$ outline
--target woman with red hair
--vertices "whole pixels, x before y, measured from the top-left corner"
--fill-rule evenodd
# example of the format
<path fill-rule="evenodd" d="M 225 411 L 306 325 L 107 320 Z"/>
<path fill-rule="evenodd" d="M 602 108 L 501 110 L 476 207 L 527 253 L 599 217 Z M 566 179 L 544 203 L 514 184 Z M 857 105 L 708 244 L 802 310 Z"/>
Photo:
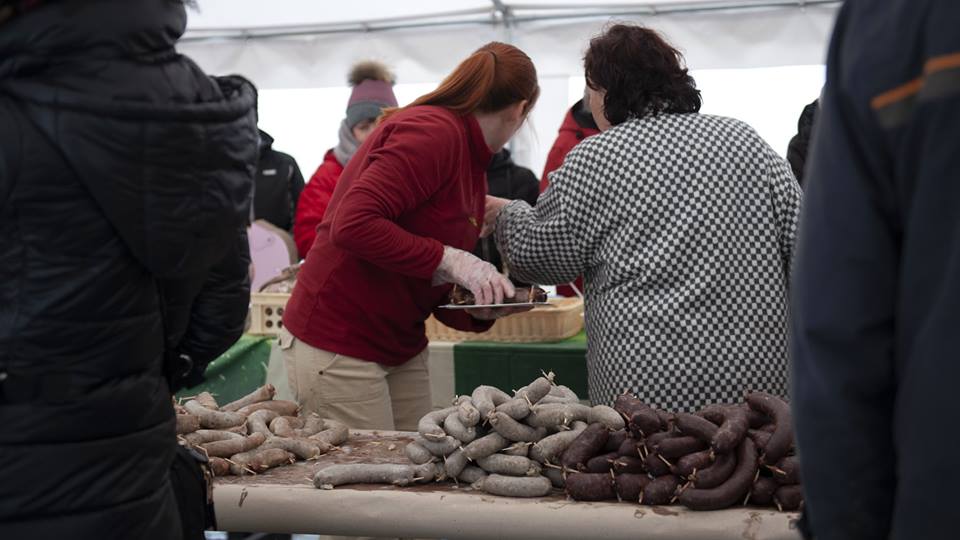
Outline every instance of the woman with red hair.
<path fill-rule="evenodd" d="M 517 309 L 450 311 L 436 308 L 445 303 L 453 283 L 470 290 L 480 304 L 499 303 L 515 294 L 513 284 L 494 267 L 468 252 L 474 248 L 483 224 L 487 168 L 494 153 L 500 150 L 520 127 L 539 96 L 536 69 L 527 55 L 511 45 L 493 42 L 469 55 L 436 89 L 403 108 L 388 110 L 379 125 L 347 163 L 302 269 L 284 317 L 284 328 L 279 340 L 293 394 L 305 409 L 338 419 L 355 428 L 415 430 L 418 418 L 431 409 L 424 322 L 432 313 L 448 326 L 469 331 L 486 331 L 495 318 L 512 313 Z"/>

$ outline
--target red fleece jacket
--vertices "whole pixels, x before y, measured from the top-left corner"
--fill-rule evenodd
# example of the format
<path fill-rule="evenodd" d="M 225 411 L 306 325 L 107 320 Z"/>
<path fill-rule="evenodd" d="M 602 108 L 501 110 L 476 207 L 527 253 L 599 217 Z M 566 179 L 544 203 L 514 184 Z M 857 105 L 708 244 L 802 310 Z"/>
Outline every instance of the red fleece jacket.
<path fill-rule="evenodd" d="M 299 253 L 303 256 L 307 254 L 314 242 L 318 227 L 321 223 L 344 168 L 335 157 L 333 150 L 329 150 L 325 155 L 322 163 L 315 172 L 300 195 L 296 210 L 293 231 L 294 239 Z"/>
<path fill-rule="evenodd" d="M 396 113 L 376 129 L 354 155 L 341 176 L 284 314 L 284 324 L 295 337 L 319 349 L 392 366 L 402 364 L 418 354 L 428 345 L 423 322 L 433 312 L 443 323 L 462 330 L 484 331 L 493 323 L 478 321 L 463 312 L 435 309 L 445 303 L 451 285 L 433 287 L 430 280 L 441 259 L 444 245 L 469 251 L 474 249 L 483 220 L 487 169 L 492 156 L 474 116 L 460 117 L 442 107 L 420 106 Z"/>

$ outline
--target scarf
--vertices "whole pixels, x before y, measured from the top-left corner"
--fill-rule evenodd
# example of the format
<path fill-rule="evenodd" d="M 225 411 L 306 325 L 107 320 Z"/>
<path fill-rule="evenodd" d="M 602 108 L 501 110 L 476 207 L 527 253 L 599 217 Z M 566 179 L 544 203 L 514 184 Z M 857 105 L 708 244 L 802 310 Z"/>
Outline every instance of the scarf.
<path fill-rule="evenodd" d="M 340 164 L 345 167 L 358 148 L 360 144 L 354 136 L 351 129 L 347 124 L 347 120 L 345 118 L 340 125 L 339 134 L 339 143 L 333 150 L 335 157 Z"/>

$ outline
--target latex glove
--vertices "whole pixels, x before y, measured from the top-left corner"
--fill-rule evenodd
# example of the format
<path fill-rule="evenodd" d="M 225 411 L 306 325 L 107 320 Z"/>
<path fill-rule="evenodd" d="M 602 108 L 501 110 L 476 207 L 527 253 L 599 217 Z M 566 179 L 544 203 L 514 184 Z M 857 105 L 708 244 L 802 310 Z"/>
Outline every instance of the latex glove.
<path fill-rule="evenodd" d="M 493 320 L 515 314 L 532 310 L 535 306 L 519 306 L 515 307 L 483 308 L 466 309 L 465 311 L 474 318 L 480 320 Z"/>
<path fill-rule="evenodd" d="M 477 304 L 497 304 L 502 303 L 504 298 L 515 296 L 515 288 L 508 278 L 502 274 L 491 264 L 482 260 L 468 252 L 448 246 L 444 246 L 443 256 L 439 265 L 435 272 L 432 280 L 434 285 L 449 283 L 457 284 L 470 290 L 475 297 Z"/>
<path fill-rule="evenodd" d="M 486 195 L 484 223 L 479 237 L 484 238 L 493 233 L 496 227 L 496 222 L 502 208 L 511 202 L 510 200 Z"/>

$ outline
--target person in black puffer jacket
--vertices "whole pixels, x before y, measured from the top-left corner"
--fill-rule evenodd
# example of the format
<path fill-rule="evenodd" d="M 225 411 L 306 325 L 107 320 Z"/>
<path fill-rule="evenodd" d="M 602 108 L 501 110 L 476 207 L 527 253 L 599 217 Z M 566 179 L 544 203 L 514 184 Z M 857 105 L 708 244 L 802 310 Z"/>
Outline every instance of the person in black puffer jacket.
<path fill-rule="evenodd" d="M 243 232 L 248 219 L 257 149 L 253 86 L 241 78 L 211 78 L 173 48 L 186 26 L 185 6 L 176 0 L 66 0 L 0 5 L 0 148 L 0 426 L 0 456 L 0 536 L 3 540 L 60 538 L 181 539 L 181 520 L 168 476 L 176 449 L 172 391 L 199 382 L 206 364 L 226 349 L 242 332 L 249 297 L 247 241 Z"/>
<path fill-rule="evenodd" d="M 515 164 L 508 149 L 504 148 L 493 156 L 492 160 L 487 170 L 488 195 L 512 200 L 516 199 L 523 200 L 532 206 L 536 204 L 539 194 L 539 181 L 531 170 Z M 473 252 L 476 256 L 492 264 L 502 272 L 504 268 L 502 258 L 496 246 L 494 237 L 479 238 Z M 512 280 L 516 286 L 528 286 L 528 284 Z"/>
<path fill-rule="evenodd" d="M 292 233 L 296 206 L 300 195 L 305 185 L 301 172 L 294 158 L 273 148 L 274 138 L 264 131 L 260 129 L 259 163 L 254 198 L 254 219 L 264 219 L 279 228 Z"/>

